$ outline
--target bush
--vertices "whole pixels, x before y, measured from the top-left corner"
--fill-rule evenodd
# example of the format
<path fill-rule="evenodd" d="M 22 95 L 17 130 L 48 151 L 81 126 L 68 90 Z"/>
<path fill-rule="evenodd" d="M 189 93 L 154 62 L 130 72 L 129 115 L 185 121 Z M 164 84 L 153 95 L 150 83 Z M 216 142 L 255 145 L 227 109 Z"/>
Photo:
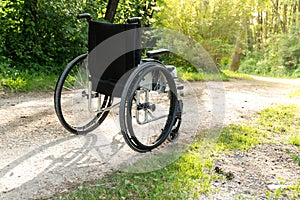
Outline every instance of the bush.
<path fill-rule="evenodd" d="M 222 57 L 220 61 L 220 65 L 219 63 L 220 67 L 220 69 L 228 69 L 231 61 L 232 60 L 228 57 Z"/>
<path fill-rule="evenodd" d="M 86 51 L 87 38 L 86 31 L 87 23 L 77 23 L 76 14 L 82 12 L 85 8 L 86 4 L 79 0 L 69 1 L 68 3 L 61 1 L 48 1 L 44 0 L 38 1 L 8 1 L 6 0 L 1 3 L 0 16 L 1 21 L 0 34 L 0 48 L 1 54 L 11 60 L 10 66 L 18 69 L 36 71 L 44 70 L 44 66 L 52 66 L 45 70 L 54 69 L 56 66 L 60 66 L 77 55 Z"/>
<path fill-rule="evenodd" d="M 286 35 L 282 35 L 280 42 L 281 43 L 281 47 L 279 50 L 279 55 L 281 55 L 283 64 L 286 68 L 288 70 L 295 70 L 300 67 L 300 31 L 296 31 Z"/>
<path fill-rule="evenodd" d="M 283 34 L 275 36 L 269 38 L 265 45 L 266 45 L 265 50 L 250 52 L 243 60 L 240 69 L 241 72 L 245 73 L 261 75 L 278 76 L 300 77 L 300 32 L 292 32 L 288 34 Z"/>

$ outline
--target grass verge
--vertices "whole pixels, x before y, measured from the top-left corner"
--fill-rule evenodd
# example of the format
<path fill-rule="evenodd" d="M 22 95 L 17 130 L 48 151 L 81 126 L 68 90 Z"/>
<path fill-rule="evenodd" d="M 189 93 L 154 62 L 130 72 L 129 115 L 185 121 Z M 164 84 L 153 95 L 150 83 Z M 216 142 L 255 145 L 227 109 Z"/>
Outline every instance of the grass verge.
<path fill-rule="evenodd" d="M 30 75 L 27 73 L 22 73 L 15 76 L 3 77 L 5 76 L 0 76 L 0 91 L 3 90 L 7 92 L 45 92 L 54 91 L 55 85 L 59 75 L 51 74 L 35 73 Z"/>
<path fill-rule="evenodd" d="M 300 90 L 297 90 L 293 92 L 288 95 L 291 99 L 292 98 L 300 97 Z"/>
<path fill-rule="evenodd" d="M 214 163 L 214 159 L 223 152 L 229 152 L 233 150 L 245 150 L 250 149 L 262 143 L 272 142 L 272 139 L 290 136 L 290 143 L 283 139 L 280 141 L 299 146 L 299 135 L 294 134 L 300 131 L 299 117 L 300 111 L 293 105 L 288 106 L 276 106 L 271 108 L 267 108 L 258 114 L 257 119 L 251 121 L 245 125 L 230 125 L 222 129 L 217 142 L 199 136 L 196 142 L 190 146 L 189 150 L 184 154 L 175 162 L 165 168 L 152 172 L 139 174 L 118 172 L 112 173 L 100 180 L 94 181 L 77 186 L 75 190 L 67 194 L 58 194 L 55 199 L 77 199 L 75 200 L 84 199 L 196 199 L 199 195 L 211 192 L 211 184 L 214 179 L 229 179 L 230 177 L 221 174 L 215 173 Z M 300 197 L 299 189 L 299 185 L 294 185 L 280 191 L 279 196 L 287 190 L 294 197 Z M 295 162 L 299 162 L 299 157 L 295 154 L 291 155 Z"/>
<path fill-rule="evenodd" d="M 228 70 L 223 70 L 219 72 L 221 73 L 213 73 L 195 72 L 188 72 L 181 70 L 183 69 L 178 68 L 179 78 L 186 81 L 227 81 L 231 79 L 252 79 L 252 77 L 248 75 L 237 72 L 235 72 Z"/>
<path fill-rule="evenodd" d="M 42 92 L 53 91 L 55 87 L 56 82 L 59 76 L 53 73 L 33 72 L 22 71 L 15 69 L 5 68 L 0 66 L 1 71 L 2 70 L 6 72 L 0 74 L 0 91 L 13 92 L 30 92 L 28 91 L 38 92 L 36 91 Z M 236 72 L 233 72 L 228 70 L 224 70 L 217 74 L 200 72 L 185 72 L 180 68 L 178 68 L 178 73 L 180 78 L 187 81 L 227 81 L 231 79 L 251 79 L 251 76 L 250 76 Z"/>

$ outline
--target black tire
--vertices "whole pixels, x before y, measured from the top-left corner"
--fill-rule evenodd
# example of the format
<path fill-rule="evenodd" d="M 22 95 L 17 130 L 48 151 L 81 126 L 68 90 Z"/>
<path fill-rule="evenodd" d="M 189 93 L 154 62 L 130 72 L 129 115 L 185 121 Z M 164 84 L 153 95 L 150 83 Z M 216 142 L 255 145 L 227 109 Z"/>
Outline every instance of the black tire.
<path fill-rule="evenodd" d="M 108 110 L 103 112 L 89 112 L 88 107 L 88 95 L 89 82 L 87 64 L 87 53 L 79 56 L 70 62 L 65 69 L 59 78 L 56 85 L 54 97 L 55 110 L 58 118 L 62 125 L 70 132 L 77 135 L 81 134 L 85 134 L 97 128 L 104 120 L 107 116 L 109 112 Z M 101 108 L 105 108 L 111 106 L 112 100 L 110 96 L 103 95 L 101 94 L 97 94 L 95 99 L 101 99 L 100 106 L 101 104 Z"/>
<path fill-rule="evenodd" d="M 122 95 L 120 106 L 120 125 L 123 136 L 128 145 L 134 150 L 140 152 L 145 152 L 150 151 L 160 145 L 165 141 L 172 129 L 174 123 L 176 112 L 177 93 L 175 83 L 171 75 L 163 65 L 157 62 L 148 62 L 142 64 L 133 71 L 125 85 Z"/>

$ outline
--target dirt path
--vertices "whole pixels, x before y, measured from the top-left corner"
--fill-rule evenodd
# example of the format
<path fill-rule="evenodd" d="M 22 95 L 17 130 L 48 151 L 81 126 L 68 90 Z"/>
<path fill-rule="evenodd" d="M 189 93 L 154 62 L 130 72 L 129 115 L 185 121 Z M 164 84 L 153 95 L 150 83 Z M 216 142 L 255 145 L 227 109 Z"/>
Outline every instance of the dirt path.
<path fill-rule="evenodd" d="M 158 151 L 141 155 L 134 152 L 128 148 L 119 132 L 117 117 L 117 110 L 112 111 L 112 115 L 93 134 L 85 136 L 74 136 L 65 131 L 59 123 L 53 110 L 53 93 L 31 93 L 27 94 L 13 94 L 0 96 L 0 189 L 0 199 L 34 199 L 52 195 L 57 192 L 61 192 L 66 190 L 75 183 L 79 183 L 86 180 L 99 179 L 112 170 L 119 169 L 125 163 L 129 163 L 141 157 L 153 158 L 161 152 L 167 151 L 171 148 L 177 148 L 176 144 L 166 144 Z M 282 80 L 257 77 L 252 80 L 234 80 L 227 82 L 201 82 L 186 84 L 186 94 L 184 98 L 184 110 L 185 114 L 183 120 L 182 135 L 177 144 L 189 144 L 194 134 L 200 130 L 249 119 L 257 112 L 273 103 L 289 103 L 300 104 L 300 98 L 289 98 L 288 94 L 296 90 L 300 90 L 300 80 Z M 174 161 L 176 157 L 163 164 L 167 164 Z M 149 170 L 153 170 L 159 166 L 152 166 Z M 299 177 L 299 169 L 294 175 Z M 177 156 L 182 152 L 178 151 Z"/>

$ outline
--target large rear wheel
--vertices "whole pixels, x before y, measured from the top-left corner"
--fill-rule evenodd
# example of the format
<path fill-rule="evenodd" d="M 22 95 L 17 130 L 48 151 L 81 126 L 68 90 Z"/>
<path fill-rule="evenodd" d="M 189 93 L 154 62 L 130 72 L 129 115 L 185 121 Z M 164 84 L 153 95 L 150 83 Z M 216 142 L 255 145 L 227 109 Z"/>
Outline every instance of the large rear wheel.
<path fill-rule="evenodd" d="M 170 73 L 164 66 L 157 62 L 148 62 L 142 64 L 133 71 L 125 85 L 121 100 L 120 109 L 120 124 L 122 133 L 127 144 L 134 150 L 140 152 L 145 152 L 150 151 L 160 145 L 165 141 L 172 129 L 176 114 L 177 93 L 175 83 Z"/>
<path fill-rule="evenodd" d="M 98 93 L 93 93 L 89 92 L 90 87 L 89 74 L 87 66 L 87 54 L 82 54 L 84 55 L 79 56 L 69 63 L 66 68 L 63 72 L 58 80 L 55 90 L 54 100 L 55 106 L 55 110 L 58 118 L 62 125 L 70 132 L 76 134 L 84 134 L 89 132 L 93 130 L 99 126 L 104 120 L 107 116 L 109 112 L 108 110 L 102 110 L 111 106 L 112 100 L 110 96 L 105 95 Z"/>

